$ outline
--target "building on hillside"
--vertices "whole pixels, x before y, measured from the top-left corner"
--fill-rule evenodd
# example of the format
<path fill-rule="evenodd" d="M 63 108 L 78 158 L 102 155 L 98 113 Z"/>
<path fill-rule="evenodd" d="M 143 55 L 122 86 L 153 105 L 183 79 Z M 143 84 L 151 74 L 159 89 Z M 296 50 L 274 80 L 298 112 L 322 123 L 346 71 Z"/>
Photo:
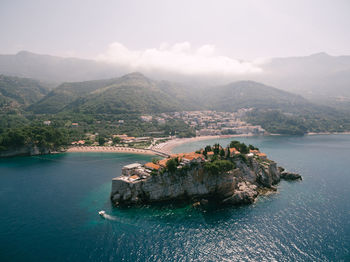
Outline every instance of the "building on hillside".
<path fill-rule="evenodd" d="M 207 151 L 207 158 L 210 159 L 214 156 L 214 152 L 213 151 L 209 151 L 208 153 Z"/>
<path fill-rule="evenodd" d="M 125 134 L 119 135 L 118 134 L 116 135 L 111 136 L 114 138 L 116 137 L 120 138 L 120 140 L 124 143 L 128 143 L 135 142 L 135 137 L 129 137 L 129 136 Z"/>
<path fill-rule="evenodd" d="M 232 157 L 236 156 L 234 155 L 238 155 L 241 153 L 235 148 L 229 148 L 229 154 L 230 152 L 229 156 Z"/>
<path fill-rule="evenodd" d="M 267 155 L 264 153 L 256 153 L 255 155 L 262 159 L 266 160 L 267 159 Z"/>
<path fill-rule="evenodd" d="M 258 150 L 254 150 L 250 149 L 250 153 L 256 154 L 261 152 Z"/>
<path fill-rule="evenodd" d="M 141 120 L 147 122 L 151 122 L 153 118 L 152 116 L 148 115 L 143 115 L 145 116 L 140 116 Z"/>
<path fill-rule="evenodd" d="M 155 170 L 157 171 L 161 169 L 161 166 L 157 164 L 151 163 L 153 162 L 149 162 L 145 164 L 144 167 L 150 170 Z"/>
<path fill-rule="evenodd" d="M 85 140 L 80 140 L 78 141 L 74 141 L 70 144 L 75 145 L 84 145 L 85 144 Z"/>
<path fill-rule="evenodd" d="M 142 165 L 138 163 L 135 163 L 127 165 L 122 168 L 122 175 L 129 176 L 133 174 L 133 173 L 136 169 L 141 167 Z"/>
<path fill-rule="evenodd" d="M 152 139 L 149 137 L 135 137 L 133 142 L 137 143 L 146 142 L 150 141 Z"/>

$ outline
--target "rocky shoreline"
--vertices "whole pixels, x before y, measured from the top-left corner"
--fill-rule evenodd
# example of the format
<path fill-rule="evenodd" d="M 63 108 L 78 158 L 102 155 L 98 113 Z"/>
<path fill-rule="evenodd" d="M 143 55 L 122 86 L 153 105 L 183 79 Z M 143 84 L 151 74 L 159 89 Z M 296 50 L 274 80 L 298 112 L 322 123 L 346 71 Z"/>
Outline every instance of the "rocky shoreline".
<path fill-rule="evenodd" d="M 19 156 L 31 156 L 44 155 L 55 154 L 65 152 L 65 149 L 54 149 L 41 147 L 35 146 L 31 146 L 27 145 L 29 146 L 24 146 L 16 148 L 10 149 L 12 150 L 1 151 L 0 154 L 0 158 L 7 158 Z"/>
<path fill-rule="evenodd" d="M 208 170 L 207 166 L 208 160 L 199 156 L 193 158 L 180 168 L 173 172 L 164 169 L 164 172 L 153 172 L 149 175 L 141 173 L 138 175 L 124 175 L 113 179 L 112 183 L 111 200 L 114 205 L 129 205 L 148 204 L 156 202 L 183 201 L 188 201 L 194 203 L 194 206 L 200 206 L 209 203 L 213 203 L 227 205 L 235 205 L 250 204 L 254 202 L 259 195 L 268 192 L 273 192 L 277 190 L 276 186 L 282 179 L 291 180 L 302 179 L 299 174 L 287 172 L 282 168 L 277 166 L 275 162 L 257 154 L 248 153 L 244 155 L 239 153 L 230 159 L 236 168 L 231 170 L 214 174 Z"/>

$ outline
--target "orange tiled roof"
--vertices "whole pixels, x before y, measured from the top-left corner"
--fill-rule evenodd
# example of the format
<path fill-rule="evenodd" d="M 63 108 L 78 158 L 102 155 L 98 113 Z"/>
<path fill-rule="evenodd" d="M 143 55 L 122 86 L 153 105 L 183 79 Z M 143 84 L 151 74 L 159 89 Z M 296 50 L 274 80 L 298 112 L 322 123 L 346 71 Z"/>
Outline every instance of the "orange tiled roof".
<path fill-rule="evenodd" d="M 265 157 L 268 156 L 264 153 L 259 153 L 261 152 L 255 154 L 258 156 L 261 157 Z"/>
<path fill-rule="evenodd" d="M 201 158 L 203 159 L 205 157 L 201 154 L 195 153 L 196 152 L 192 152 L 190 153 L 184 154 L 184 155 L 183 157 L 190 160 Z"/>
<path fill-rule="evenodd" d="M 132 179 L 139 179 L 139 176 L 138 175 L 134 175 L 129 177 Z"/>
<path fill-rule="evenodd" d="M 250 149 L 250 153 L 256 153 L 254 154 L 259 153 L 261 152 L 258 150 L 254 150 Z"/>
<path fill-rule="evenodd" d="M 135 137 L 124 137 L 120 139 L 124 140 L 128 140 L 135 139 Z"/>
<path fill-rule="evenodd" d="M 210 151 L 211 152 L 207 152 L 207 155 L 214 155 L 214 152 Z"/>
<path fill-rule="evenodd" d="M 158 161 L 158 165 L 162 167 L 166 167 L 166 164 L 168 160 L 169 162 L 170 158 L 166 158 Z"/>
<path fill-rule="evenodd" d="M 174 154 L 170 155 L 170 158 L 178 158 L 176 157 L 182 158 L 184 155 L 184 153 L 177 153 L 179 154 Z"/>
<path fill-rule="evenodd" d="M 199 158 L 203 158 L 205 157 L 201 154 L 199 154 L 195 152 L 191 152 L 189 153 L 185 153 L 173 154 L 172 153 L 171 158 L 179 158 L 181 160 L 183 158 L 185 158 L 191 160 Z"/>
<path fill-rule="evenodd" d="M 234 154 L 241 153 L 235 148 L 229 148 L 230 153 L 236 153 Z"/>
<path fill-rule="evenodd" d="M 145 167 L 150 169 L 159 170 L 160 166 L 151 162 L 149 162 L 144 165 Z"/>

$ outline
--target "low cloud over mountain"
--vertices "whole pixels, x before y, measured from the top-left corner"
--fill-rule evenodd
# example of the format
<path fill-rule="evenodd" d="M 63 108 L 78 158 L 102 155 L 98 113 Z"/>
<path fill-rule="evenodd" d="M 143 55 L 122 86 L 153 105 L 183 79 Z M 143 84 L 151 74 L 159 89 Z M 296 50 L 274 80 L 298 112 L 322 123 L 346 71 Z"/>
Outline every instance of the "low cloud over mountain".
<path fill-rule="evenodd" d="M 203 45 L 197 48 L 193 48 L 189 42 L 178 43 L 171 45 L 167 43 L 162 43 L 159 48 L 151 48 L 143 50 L 134 50 L 130 49 L 118 42 L 111 43 L 106 51 L 98 56 L 98 60 L 112 63 L 121 67 L 125 67 L 132 71 L 152 72 L 155 71 L 163 73 L 170 73 L 184 75 L 227 76 L 254 73 L 259 73 L 263 71 L 259 65 L 262 61 L 247 62 L 231 58 L 227 56 L 219 55 L 214 45 Z"/>

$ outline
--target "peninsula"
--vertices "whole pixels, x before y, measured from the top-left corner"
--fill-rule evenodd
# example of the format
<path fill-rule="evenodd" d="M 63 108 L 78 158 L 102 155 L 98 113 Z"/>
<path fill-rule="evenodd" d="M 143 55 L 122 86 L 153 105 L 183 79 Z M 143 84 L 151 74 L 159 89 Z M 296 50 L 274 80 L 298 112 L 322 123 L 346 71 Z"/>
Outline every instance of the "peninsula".
<path fill-rule="evenodd" d="M 124 205 L 145 204 L 156 202 L 180 200 L 191 201 L 196 205 L 204 205 L 211 201 L 222 204 L 236 205 L 253 203 L 259 194 L 277 190 L 276 185 L 283 179 L 293 180 L 302 178 L 299 174 L 287 172 L 255 147 L 251 145 L 248 146 L 238 141 L 232 141 L 228 147 L 224 148 L 217 144 L 213 146 L 208 146 L 195 152 L 169 155 L 169 157 L 164 159 L 147 163 L 143 165 L 136 163 L 124 166 L 122 170 L 122 175 L 113 179 L 112 184 L 111 201 L 116 205 Z"/>

